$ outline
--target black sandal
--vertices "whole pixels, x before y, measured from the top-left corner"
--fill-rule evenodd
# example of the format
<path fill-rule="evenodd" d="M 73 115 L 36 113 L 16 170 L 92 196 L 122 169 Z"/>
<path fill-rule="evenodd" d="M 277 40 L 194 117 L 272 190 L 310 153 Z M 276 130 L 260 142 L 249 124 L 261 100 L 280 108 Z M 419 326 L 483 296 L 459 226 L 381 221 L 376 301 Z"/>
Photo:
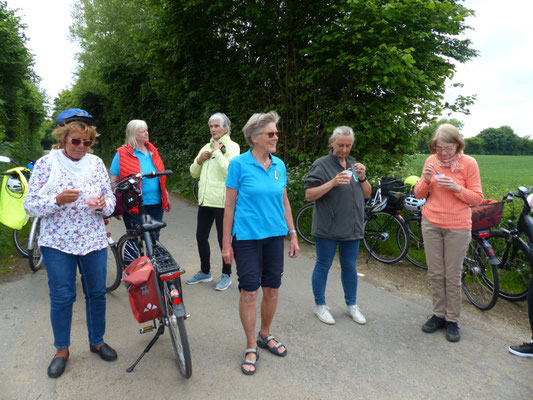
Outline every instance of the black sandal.
<path fill-rule="evenodd" d="M 249 348 L 245 350 L 243 362 L 242 360 L 241 365 L 241 371 L 246 375 L 254 375 L 257 369 L 257 365 L 256 364 L 259 358 L 259 355 L 258 348 Z M 248 353 L 255 353 L 256 355 L 256 359 L 255 361 L 247 360 L 246 357 Z M 243 367 L 246 365 L 250 365 L 254 367 L 254 370 L 247 370 Z"/>
<path fill-rule="evenodd" d="M 287 349 L 285 345 L 284 345 L 276 339 L 275 340 L 274 336 L 270 335 L 265 338 L 263 338 L 258 332 L 258 336 L 257 343 L 259 347 L 264 348 L 268 350 L 277 356 L 281 357 L 285 357 L 287 354 Z M 273 346 L 269 348 L 268 344 L 270 340 L 273 340 L 277 343 Z M 285 350 L 281 353 L 278 351 L 281 346 L 285 347 Z"/>

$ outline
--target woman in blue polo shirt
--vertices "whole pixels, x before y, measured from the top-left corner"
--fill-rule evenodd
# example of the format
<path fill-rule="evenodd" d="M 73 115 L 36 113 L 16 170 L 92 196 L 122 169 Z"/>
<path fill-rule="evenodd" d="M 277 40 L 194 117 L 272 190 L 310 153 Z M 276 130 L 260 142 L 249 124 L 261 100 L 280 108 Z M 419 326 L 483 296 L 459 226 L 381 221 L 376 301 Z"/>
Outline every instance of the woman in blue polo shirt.
<path fill-rule="evenodd" d="M 149 140 L 148 126 L 144 120 L 132 120 L 127 124 L 126 131 L 126 143 L 117 149 L 110 168 L 111 184 L 131 174 L 146 173 L 166 170 L 156 147 Z M 146 213 L 156 220 L 163 221 L 163 211 L 170 211 L 171 205 L 166 186 L 166 176 L 161 176 L 157 178 L 143 178 L 141 184 L 144 205 Z M 127 229 L 133 229 L 135 220 L 140 225 L 140 219 L 138 215 L 138 208 L 135 207 L 124 214 L 124 223 Z M 159 238 L 159 231 L 155 234 Z"/>
<path fill-rule="evenodd" d="M 290 234 L 290 245 L 289 254 L 291 258 L 297 257 L 299 250 L 298 242 L 286 189 L 286 170 L 283 161 L 272 155 L 276 150 L 276 145 L 279 138 L 276 125 L 279 120 L 279 115 L 272 111 L 268 113 L 255 113 L 248 121 L 242 130 L 251 150 L 232 159 L 230 163 L 226 180 L 226 196 L 223 229 L 223 244 L 222 255 L 226 263 L 231 263 L 235 256 L 240 294 L 239 311 L 247 342 L 245 354 L 241 364 L 241 371 L 247 375 L 254 375 L 259 354 L 257 346 L 264 348 L 277 356 L 284 357 L 287 353 L 287 348 L 271 335 L 270 328 L 276 309 L 283 270 L 283 259 L 284 237 Z M 264 291 L 261 306 L 261 326 L 257 338 L 255 338 L 256 316 L 256 303 L 259 287 Z"/>

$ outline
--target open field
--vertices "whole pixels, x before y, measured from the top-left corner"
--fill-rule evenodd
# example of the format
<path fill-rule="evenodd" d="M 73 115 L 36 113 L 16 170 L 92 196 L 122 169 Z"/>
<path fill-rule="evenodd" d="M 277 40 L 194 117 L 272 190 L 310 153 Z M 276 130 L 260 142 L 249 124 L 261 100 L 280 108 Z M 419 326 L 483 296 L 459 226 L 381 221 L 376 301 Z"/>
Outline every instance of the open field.
<path fill-rule="evenodd" d="M 533 156 L 512 156 L 490 155 L 472 155 L 477 161 L 480 169 L 483 191 L 485 198 L 501 199 L 503 195 L 512 190 L 516 190 L 518 186 L 533 186 Z M 420 175 L 424 162 L 428 155 L 422 154 L 415 157 L 408 164 L 405 170 L 405 176 L 411 175 Z"/>

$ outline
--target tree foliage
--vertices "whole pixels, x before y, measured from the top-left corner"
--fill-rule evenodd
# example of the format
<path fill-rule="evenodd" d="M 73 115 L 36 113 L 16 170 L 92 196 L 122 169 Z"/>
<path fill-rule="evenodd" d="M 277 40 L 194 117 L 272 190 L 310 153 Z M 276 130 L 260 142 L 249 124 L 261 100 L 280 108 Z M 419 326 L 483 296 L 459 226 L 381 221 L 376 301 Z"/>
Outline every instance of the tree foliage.
<path fill-rule="evenodd" d="M 454 0 L 297 0 L 275 1 L 253 0 L 78 0 L 72 35 L 79 40 L 83 50 L 78 80 L 73 90 L 62 93 L 75 105 L 85 108 L 98 118 L 102 135 L 100 139 L 101 150 L 109 152 L 123 141 L 124 128 L 128 120 L 140 117 L 148 122 L 154 144 L 164 147 L 163 155 L 166 163 L 186 176 L 189 163 L 208 136 L 206 121 L 211 112 L 224 111 L 232 120 L 234 132 L 238 132 L 252 113 L 274 109 L 281 114 L 278 154 L 290 164 L 306 165 L 326 150 L 328 138 L 334 127 L 343 124 L 352 126 L 357 133 L 354 154 L 378 177 L 415 150 L 415 138 L 421 134 L 421 129 L 446 107 L 463 112 L 471 99 L 461 98 L 454 104 L 443 104 L 444 85 L 455 73 L 454 63 L 467 61 L 476 54 L 468 41 L 458 36 L 467 29 L 465 18 L 473 13 Z M 246 148 L 242 135 L 234 133 L 233 137 Z"/>
<path fill-rule="evenodd" d="M 41 130 L 41 124 L 45 116 L 44 101 L 44 95 L 38 90 L 37 79 L 33 72 L 33 59 L 26 46 L 26 39 L 23 26 L 13 10 L 8 9 L 6 1 L 0 1 L 0 149 L 0 153 L 15 156 L 14 148 L 19 156 L 35 154 L 39 145 Z"/>

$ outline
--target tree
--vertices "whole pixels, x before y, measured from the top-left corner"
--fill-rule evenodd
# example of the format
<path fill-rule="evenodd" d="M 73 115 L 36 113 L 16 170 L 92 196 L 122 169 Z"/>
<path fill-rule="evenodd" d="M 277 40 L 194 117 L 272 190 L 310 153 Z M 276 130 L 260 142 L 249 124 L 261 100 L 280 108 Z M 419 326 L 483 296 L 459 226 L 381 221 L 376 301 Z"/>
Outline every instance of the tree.
<path fill-rule="evenodd" d="M 485 151 L 486 143 L 484 139 L 478 136 L 473 137 L 465 139 L 465 153 L 469 154 L 473 154 L 480 155 L 485 154 Z"/>
<path fill-rule="evenodd" d="M 287 162 L 300 164 L 315 158 L 326 150 L 328 138 L 335 126 L 347 123 L 358 132 L 354 152 L 377 175 L 383 174 L 415 149 L 415 140 L 424 125 L 447 106 L 443 101 L 445 82 L 455 74 L 454 62 L 465 62 L 477 53 L 459 35 L 467 29 L 464 19 L 473 13 L 454 0 L 294 0 L 269 2 L 259 0 L 78 0 L 76 20 L 73 33 L 83 48 L 79 78 L 73 90 L 80 105 L 89 105 L 88 109 L 101 121 L 102 141 L 109 140 L 104 148 L 109 150 L 119 143 L 127 119 L 142 118 L 148 121 L 154 142 L 165 143 L 165 151 L 172 167 L 183 172 L 207 134 L 205 123 L 210 113 L 224 110 L 232 120 L 234 129 L 242 126 L 253 112 L 275 109 L 281 114 L 279 153 Z M 449 108 L 464 111 L 469 99 L 461 98 Z M 236 140 L 244 144 L 242 137 L 234 135 Z"/>
<path fill-rule="evenodd" d="M 520 143 L 520 139 L 509 126 L 503 126 L 499 128 L 487 128 L 480 132 L 477 136 L 485 141 L 485 154 L 497 154 L 504 155 L 521 154 Z"/>
<path fill-rule="evenodd" d="M 27 39 L 24 34 L 24 27 L 13 11 L 8 9 L 5 1 L 0 1 L 0 141 L 4 142 L 15 143 L 18 155 L 23 155 L 36 150 L 39 145 L 41 124 L 45 116 L 44 101 L 44 96 L 39 90 L 37 85 L 38 79 L 33 72 L 33 59 L 26 46 Z"/>

